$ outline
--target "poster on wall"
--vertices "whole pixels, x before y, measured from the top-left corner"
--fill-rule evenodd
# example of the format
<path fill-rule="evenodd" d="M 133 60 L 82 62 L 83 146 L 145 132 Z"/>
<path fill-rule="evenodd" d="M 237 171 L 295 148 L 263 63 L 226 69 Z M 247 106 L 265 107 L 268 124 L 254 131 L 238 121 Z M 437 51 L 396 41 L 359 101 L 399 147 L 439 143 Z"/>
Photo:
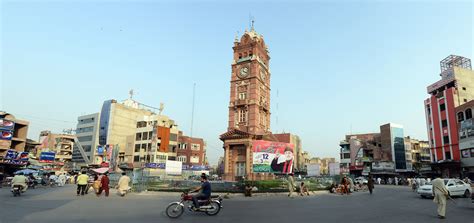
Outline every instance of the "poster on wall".
<path fill-rule="evenodd" d="M 4 119 L 0 119 L 0 130 L 13 131 L 14 127 L 14 122 L 9 120 Z"/>
<path fill-rule="evenodd" d="M 322 175 L 320 173 L 320 164 L 308 164 L 307 167 L 307 175 L 311 177 L 314 176 L 318 176 Z"/>
<path fill-rule="evenodd" d="M 294 148 L 294 144 L 286 143 L 265 141 L 261 140 L 253 141 L 253 173 L 293 173 Z"/>
<path fill-rule="evenodd" d="M 182 162 L 178 161 L 174 161 L 168 160 L 166 162 L 165 168 L 166 174 L 171 175 L 181 175 L 182 173 Z"/>
<path fill-rule="evenodd" d="M 10 131 L 4 130 L 0 130 L 0 140 L 11 140 L 13 137 L 13 133 Z"/>

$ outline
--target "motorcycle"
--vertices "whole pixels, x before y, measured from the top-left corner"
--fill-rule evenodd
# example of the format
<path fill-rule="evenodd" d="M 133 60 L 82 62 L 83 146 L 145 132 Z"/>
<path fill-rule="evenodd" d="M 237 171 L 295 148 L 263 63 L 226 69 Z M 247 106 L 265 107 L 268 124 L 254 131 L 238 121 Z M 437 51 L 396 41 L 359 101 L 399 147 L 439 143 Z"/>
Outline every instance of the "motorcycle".
<path fill-rule="evenodd" d="M 168 205 L 166 209 L 166 215 L 170 218 L 178 218 L 183 214 L 185 209 L 185 205 L 189 205 L 188 209 L 193 212 L 203 212 L 210 216 L 217 215 L 220 211 L 222 207 L 222 199 L 219 195 L 212 196 L 206 200 L 198 200 L 200 207 L 194 211 L 192 208 L 193 207 L 192 202 L 192 195 L 190 195 L 186 192 L 183 192 L 181 196 L 181 200 L 177 202 L 173 202 Z"/>
<path fill-rule="evenodd" d="M 22 191 L 23 187 L 20 185 L 16 185 L 14 186 L 13 186 L 12 190 L 11 190 L 13 194 L 14 197 L 19 196 L 21 196 Z"/>

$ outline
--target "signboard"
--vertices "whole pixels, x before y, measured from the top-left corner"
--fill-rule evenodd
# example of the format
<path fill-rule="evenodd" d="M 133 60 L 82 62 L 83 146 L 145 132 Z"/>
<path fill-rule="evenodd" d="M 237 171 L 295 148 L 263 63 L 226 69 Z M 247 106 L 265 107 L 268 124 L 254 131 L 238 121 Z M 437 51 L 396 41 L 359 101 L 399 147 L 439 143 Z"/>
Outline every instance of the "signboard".
<path fill-rule="evenodd" d="M 97 154 L 101 156 L 104 155 L 104 150 L 106 149 L 102 146 L 100 144 L 97 148 Z"/>
<path fill-rule="evenodd" d="M 340 175 L 340 163 L 338 162 L 332 162 L 334 163 L 329 163 L 329 175 L 331 176 Z"/>
<path fill-rule="evenodd" d="M 165 169 L 166 164 L 164 163 L 146 163 L 145 166 L 147 168 L 152 168 Z"/>
<path fill-rule="evenodd" d="M 294 144 L 286 143 L 265 141 L 261 140 L 253 141 L 253 172 L 256 173 L 293 173 L 294 148 Z"/>
<path fill-rule="evenodd" d="M 171 175 L 181 175 L 182 173 L 182 162 L 180 161 L 174 161 L 168 160 L 166 161 L 165 170 L 166 174 Z"/>
<path fill-rule="evenodd" d="M 14 129 L 14 122 L 9 120 L 4 119 L 0 119 L 0 130 L 3 130 L 12 132 Z"/>
<path fill-rule="evenodd" d="M 474 139 L 471 137 L 474 137 L 474 124 L 472 119 L 468 119 L 463 121 L 462 120 L 459 130 L 459 147 L 462 151 L 462 149 L 471 148 L 474 146 Z"/>
<path fill-rule="evenodd" d="M 55 153 L 53 152 L 41 152 L 40 155 L 39 161 L 42 162 L 50 163 L 54 162 L 55 158 Z"/>
<path fill-rule="evenodd" d="M 322 175 L 320 173 L 320 164 L 308 164 L 307 167 L 307 175 L 311 177 L 312 176 L 318 176 Z"/>
<path fill-rule="evenodd" d="M 28 152 L 18 152 L 14 150 L 7 150 L 7 151 L 4 157 L 3 158 L 3 163 L 13 164 L 18 165 L 26 165 L 28 161 L 29 157 L 27 156 L 29 156 Z"/>
<path fill-rule="evenodd" d="M 11 140 L 13 137 L 13 133 L 10 131 L 4 130 L 0 130 L 0 140 Z"/>
<path fill-rule="evenodd" d="M 372 171 L 394 171 L 395 169 L 395 163 L 393 162 L 375 162 L 373 163 L 372 164 Z"/>

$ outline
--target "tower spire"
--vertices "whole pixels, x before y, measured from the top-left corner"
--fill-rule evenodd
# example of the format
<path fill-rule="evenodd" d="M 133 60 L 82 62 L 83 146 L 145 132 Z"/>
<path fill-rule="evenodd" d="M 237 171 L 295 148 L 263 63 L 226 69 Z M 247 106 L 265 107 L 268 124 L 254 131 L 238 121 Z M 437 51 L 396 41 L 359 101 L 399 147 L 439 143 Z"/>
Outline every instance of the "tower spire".
<path fill-rule="evenodd" d="M 254 23 L 255 21 L 252 17 L 251 24 L 251 31 L 255 31 L 254 27 Z"/>

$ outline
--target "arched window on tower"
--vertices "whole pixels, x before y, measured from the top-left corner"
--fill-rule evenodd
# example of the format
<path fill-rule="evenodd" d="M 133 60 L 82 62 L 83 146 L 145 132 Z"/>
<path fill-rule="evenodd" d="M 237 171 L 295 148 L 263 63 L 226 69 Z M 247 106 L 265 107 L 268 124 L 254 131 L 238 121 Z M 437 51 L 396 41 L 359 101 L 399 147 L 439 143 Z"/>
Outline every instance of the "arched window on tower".
<path fill-rule="evenodd" d="M 466 109 L 465 114 L 465 119 L 468 120 L 466 119 L 471 119 L 472 117 L 472 111 L 469 107 L 469 109 Z"/>
<path fill-rule="evenodd" d="M 460 122 L 464 121 L 464 113 L 463 112 L 459 112 L 457 115 L 458 119 L 458 122 Z"/>

